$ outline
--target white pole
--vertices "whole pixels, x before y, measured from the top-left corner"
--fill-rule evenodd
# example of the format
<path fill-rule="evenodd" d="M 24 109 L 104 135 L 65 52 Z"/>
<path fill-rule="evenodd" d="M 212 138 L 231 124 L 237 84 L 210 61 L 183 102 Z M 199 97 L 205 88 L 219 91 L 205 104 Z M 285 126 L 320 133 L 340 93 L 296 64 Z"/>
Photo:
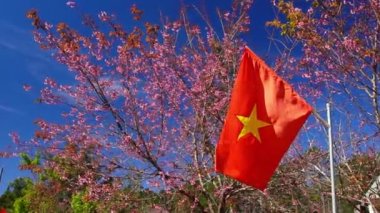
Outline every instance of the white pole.
<path fill-rule="evenodd" d="M 331 188 L 332 204 L 332 212 L 335 213 L 336 213 L 336 201 L 335 190 L 334 171 L 333 152 L 332 133 L 332 128 L 330 114 L 330 103 L 328 103 L 326 104 L 327 112 L 328 132 L 329 149 L 330 167 Z"/>
<path fill-rule="evenodd" d="M 1 183 L 3 172 L 3 168 L 1 168 L 0 175 L 0 183 Z"/>

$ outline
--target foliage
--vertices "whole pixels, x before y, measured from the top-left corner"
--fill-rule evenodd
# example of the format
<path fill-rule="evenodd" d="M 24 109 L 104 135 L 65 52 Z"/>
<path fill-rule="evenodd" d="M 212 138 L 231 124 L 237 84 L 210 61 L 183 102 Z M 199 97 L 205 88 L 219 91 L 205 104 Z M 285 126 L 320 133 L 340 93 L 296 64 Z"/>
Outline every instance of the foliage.
<path fill-rule="evenodd" d="M 78 193 L 80 194 L 73 195 L 71 201 L 71 207 L 74 213 L 87 213 L 94 212 L 94 211 L 96 208 L 94 204 L 95 203 L 90 202 L 86 202 L 84 199 L 84 194 L 82 193 Z"/>
<path fill-rule="evenodd" d="M 15 202 L 18 202 L 17 206 L 24 206 L 27 204 L 21 204 L 22 201 L 19 199 L 21 198 L 26 194 L 28 189 L 33 185 L 32 180 L 29 178 L 17 178 L 11 183 L 10 183 L 5 192 L 0 198 L 0 202 L 1 206 L 2 207 L 6 209 L 12 209 Z"/>

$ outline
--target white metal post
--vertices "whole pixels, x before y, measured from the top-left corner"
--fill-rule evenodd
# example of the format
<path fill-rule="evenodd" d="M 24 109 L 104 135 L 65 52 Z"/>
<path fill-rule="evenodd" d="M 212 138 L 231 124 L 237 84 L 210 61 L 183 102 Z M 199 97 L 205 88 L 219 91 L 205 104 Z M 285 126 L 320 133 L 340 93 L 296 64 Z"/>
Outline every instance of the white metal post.
<path fill-rule="evenodd" d="M 332 212 L 335 213 L 336 213 L 337 208 L 336 207 L 335 185 L 334 169 L 333 154 L 333 150 L 332 131 L 332 127 L 330 115 L 330 103 L 328 103 L 326 104 L 327 112 L 328 132 L 329 149 L 330 167 L 331 188 L 332 206 Z"/>
<path fill-rule="evenodd" d="M 3 168 L 1 168 L 0 175 L 0 183 L 1 183 L 3 172 Z"/>

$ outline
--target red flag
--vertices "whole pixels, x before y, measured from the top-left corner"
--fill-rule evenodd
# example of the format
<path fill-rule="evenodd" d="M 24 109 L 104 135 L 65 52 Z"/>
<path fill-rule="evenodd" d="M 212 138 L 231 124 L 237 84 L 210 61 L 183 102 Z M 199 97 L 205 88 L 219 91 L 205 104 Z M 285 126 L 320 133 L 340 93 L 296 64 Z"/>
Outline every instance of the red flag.
<path fill-rule="evenodd" d="M 241 62 L 239 71 L 236 78 L 229 107 L 222 132 L 216 150 L 216 171 L 220 172 L 237 180 L 261 190 L 265 189 L 272 175 L 300 129 L 312 111 L 312 107 L 305 102 L 292 88 L 289 84 L 284 81 L 257 56 L 250 50 L 246 48 Z"/>

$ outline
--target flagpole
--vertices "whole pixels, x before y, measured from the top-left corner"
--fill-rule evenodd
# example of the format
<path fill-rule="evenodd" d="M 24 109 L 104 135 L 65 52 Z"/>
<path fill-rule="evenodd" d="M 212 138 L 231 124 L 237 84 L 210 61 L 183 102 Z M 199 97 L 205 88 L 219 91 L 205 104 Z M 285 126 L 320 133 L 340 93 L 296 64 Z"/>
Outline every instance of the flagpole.
<path fill-rule="evenodd" d="M 330 169 L 331 187 L 332 207 L 332 212 L 335 213 L 336 213 L 336 205 L 335 186 L 334 167 L 333 156 L 333 152 L 332 133 L 332 127 L 330 113 L 330 103 L 327 103 L 326 106 L 327 110 L 327 114 L 328 132 L 329 150 L 330 165 Z"/>
<path fill-rule="evenodd" d="M 1 182 L 4 168 L 1 168 L 0 175 L 0 184 Z"/>

